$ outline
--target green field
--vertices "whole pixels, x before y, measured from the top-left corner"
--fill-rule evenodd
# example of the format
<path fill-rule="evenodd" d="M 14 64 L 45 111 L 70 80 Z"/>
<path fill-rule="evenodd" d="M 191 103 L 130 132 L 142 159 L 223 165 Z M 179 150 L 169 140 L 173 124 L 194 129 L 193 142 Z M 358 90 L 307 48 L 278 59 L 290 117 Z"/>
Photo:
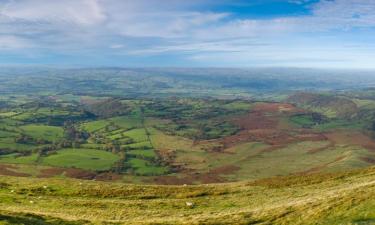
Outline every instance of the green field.
<path fill-rule="evenodd" d="M 155 165 L 144 159 L 133 158 L 129 160 L 128 163 L 134 170 L 135 174 L 140 175 L 162 175 L 168 172 L 168 169 L 164 167 Z"/>
<path fill-rule="evenodd" d="M 0 158 L 0 162 L 5 163 L 23 164 L 32 164 L 37 163 L 38 155 L 39 154 L 33 154 L 29 156 L 20 156 L 17 154 L 8 154 L 10 155 L 5 155 L 1 157 Z"/>
<path fill-rule="evenodd" d="M 60 167 L 70 167 L 83 169 L 97 171 L 101 171 L 110 169 L 115 162 L 119 159 L 119 157 L 109 152 L 91 149 L 64 149 L 59 151 L 55 154 L 53 154 L 42 159 L 42 164 L 44 165 Z"/>
<path fill-rule="evenodd" d="M 41 139 L 49 141 L 56 141 L 60 140 L 63 136 L 63 129 L 60 127 L 51 126 L 41 125 L 27 125 L 25 126 L 21 126 L 20 128 L 25 134 L 34 138 L 35 139 Z"/>
<path fill-rule="evenodd" d="M 94 132 L 102 129 L 106 127 L 109 123 L 109 121 L 105 120 L 100 120 L 96 121 L 88 122 L 82 125 L 82 128 L 87 131 L 90 132 Z"/>

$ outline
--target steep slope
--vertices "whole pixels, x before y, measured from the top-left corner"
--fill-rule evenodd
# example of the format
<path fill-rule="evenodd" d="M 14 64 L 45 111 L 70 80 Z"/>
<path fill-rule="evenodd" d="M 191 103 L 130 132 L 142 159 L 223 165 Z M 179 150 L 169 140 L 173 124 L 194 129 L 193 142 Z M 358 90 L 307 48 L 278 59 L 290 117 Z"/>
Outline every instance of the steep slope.
<path fill-rule="evenodd" d="M 124 224 L 220 224 L 226 223 L 239 224 L 374 224 L 375 217 L 375 166 L 367 169 L 343 173 L 280 177 L 248 182 L 226 184 L 187 186 L 147 186 L 64 179 L 45 179 L 0 177 L 0 219 L 2 224 L 101 224 L 105 223 Z"/>

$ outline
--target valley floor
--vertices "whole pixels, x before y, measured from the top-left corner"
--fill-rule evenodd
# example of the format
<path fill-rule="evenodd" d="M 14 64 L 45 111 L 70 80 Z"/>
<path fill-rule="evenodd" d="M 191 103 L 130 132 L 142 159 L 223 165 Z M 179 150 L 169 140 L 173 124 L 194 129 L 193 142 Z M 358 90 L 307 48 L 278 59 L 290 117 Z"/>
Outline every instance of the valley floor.
<path fill-rule="evenodd" d="M 58 178 L 43 179 L 39 178 L 22 178 L 0 176 L 0 224 L 375 224 L 375 166 L 366 169 L 328 174 L 317 174 L 301 176 L 296 175 L 271 178 L 253 181 L 222 184 L 198 185 L 163 186 L 159 185 L 132 185 Z"/>

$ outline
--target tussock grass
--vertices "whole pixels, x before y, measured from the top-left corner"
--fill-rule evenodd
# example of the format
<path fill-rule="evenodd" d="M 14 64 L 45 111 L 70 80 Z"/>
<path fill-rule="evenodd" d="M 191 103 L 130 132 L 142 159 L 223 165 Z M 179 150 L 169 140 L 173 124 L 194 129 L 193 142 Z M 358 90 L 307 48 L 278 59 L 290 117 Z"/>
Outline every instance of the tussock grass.
<path fill-rule="evenodd" d="M 125 224 L 373 224 L 375 217 L 375 166 L 371 168 L 347 172 L 298 176 L 298 175 L 271 178 L 254 181 L 223 184 L 174 186 L 121 184 L 67 179 L 47 179 L 0 177 L 0 218 L 7 224 Z"/>

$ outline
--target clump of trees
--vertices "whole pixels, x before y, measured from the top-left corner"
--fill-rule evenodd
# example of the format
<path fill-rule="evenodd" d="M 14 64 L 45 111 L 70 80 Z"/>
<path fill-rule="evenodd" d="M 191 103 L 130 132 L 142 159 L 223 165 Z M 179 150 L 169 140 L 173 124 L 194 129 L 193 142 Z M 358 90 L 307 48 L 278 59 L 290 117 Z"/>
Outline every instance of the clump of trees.
<path fill-rule="evenodd" d="M 94 103 L 86 106 L 86 110 L 91 113 L 99 117 L 106 118 L 123 115 L 127 114 L 132 110 L 129 107 L 121 102 L 120 99 L 111 99 L 113 98 Z"/>

